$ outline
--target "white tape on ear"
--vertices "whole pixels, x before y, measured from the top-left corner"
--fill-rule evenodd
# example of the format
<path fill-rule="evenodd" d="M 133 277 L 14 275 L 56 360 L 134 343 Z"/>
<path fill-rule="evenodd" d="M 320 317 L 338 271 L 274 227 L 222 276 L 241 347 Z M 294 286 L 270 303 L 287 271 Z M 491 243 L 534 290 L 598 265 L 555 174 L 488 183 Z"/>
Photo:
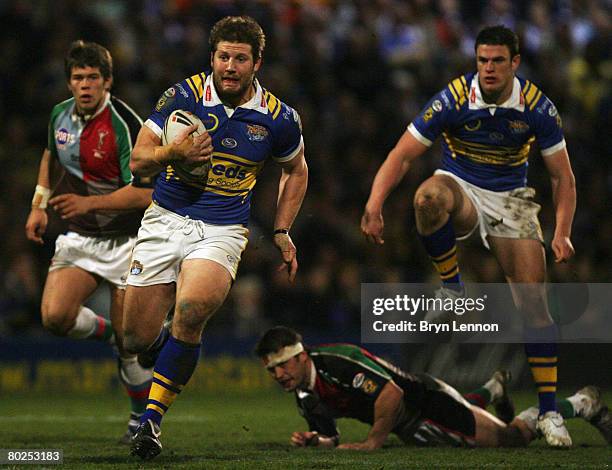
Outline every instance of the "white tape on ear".
<path fill-rule="evenodd" d="M 265 358 L 266 363 L 265 368 L 272 368 L 290 359 L 295 356 L 304 351 L 303 343 L 299 342 L 293 345 L 286 346 L 282 348 L 276 352 L 268 354 Z"/>
<path fill-rule="evenodd" d="M 37 185 L 35 191 L 32 201 L 32 208 L 45 209 L 47 208 L 47 204 L 50 198 L 51 194 L 51 190 L 40 185 Z"/>

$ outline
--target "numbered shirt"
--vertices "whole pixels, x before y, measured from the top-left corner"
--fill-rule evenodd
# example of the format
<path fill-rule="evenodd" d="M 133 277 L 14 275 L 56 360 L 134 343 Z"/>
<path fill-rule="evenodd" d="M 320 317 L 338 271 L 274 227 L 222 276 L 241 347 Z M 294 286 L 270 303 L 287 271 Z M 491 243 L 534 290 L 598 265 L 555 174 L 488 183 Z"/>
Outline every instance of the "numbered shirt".
<path fill-rule="evenodd" d="M 560 117 L 553 103 L 530 81 L 518 77 L 514 78 L 512 94 L 506 102 L 500 105 L 487 104 L 482 99 L 477 74 L 466 74 L 450 82 L 446 88 L 434 96 L 407 129 L 412 135 L 425 145 L 430 146 L 439 135 L 443 136 L 442 168 L 477 186 L 494 191 L 504 191 L 526 186 L 527 180 L 528 158 L 531 144 L 536 140 L 543 156 L 550 155 L 566 147 Z"/>
<path fill-rule="evenodd" d="M 65 170 L 65 174 L 54 194 L 75 193 L 84 196 L 108 194 L 130 183 L 136 186 L 151 186 L 144 179 L 134 178 L 129 169 L 129 161 L 132 148 L 142 124 L 140 117 L 124 102 L 107 94 L 102 107 L 86 121 L 76 113 L 74 97 L 55 106 L 50 117 L 47 146 L 53 158 L 57 158 Z M 76 217 L 70 220 L 69 229 L 85 235 L 115 236 L 124 235 L 135 235 L 139 228 L 142 211 L 105 211 Z"/>
<path fill-rule="evenodd" d="M 172 165 L 168 165 L 156 182 L 153 198 L 160 205 L 181 215 L 218 225 L 239 224 L 247 225 L 249 216 L 252 191 L 267 159 L 271 157 L 278 162 L 290 161 L 298 154 L 303 145 L 299 114 L 266 90 L 255 80 L 255 94 L 249 102 L 235 108 L 225 107 L 216 92 L 211 75 L 201 73 L 192 76 L 169 88 L 159 99 L 153 112 L 145 123 L 155 134 L 161 137 L 165 121 L 172 111 L 180 109 L 192 112 L 202 120 L 211 137 L 214 150 L 209 174 L 200 180 L 182 181 L 175 173 Z"/>

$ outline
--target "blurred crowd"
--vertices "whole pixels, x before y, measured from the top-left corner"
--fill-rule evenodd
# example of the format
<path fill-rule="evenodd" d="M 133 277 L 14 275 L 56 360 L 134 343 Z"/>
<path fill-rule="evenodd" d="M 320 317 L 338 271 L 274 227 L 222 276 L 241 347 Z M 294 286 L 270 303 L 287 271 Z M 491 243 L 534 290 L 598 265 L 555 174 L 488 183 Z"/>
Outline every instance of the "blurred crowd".
<path fill-rule="evenodd" d="M 301 113 L 310 179 L 306 201 L 291 233 L 300 253 L 297 283 L 291 287 L 277 270 L 280 259 L 271 241 L 279 169 L 269 162 L 255 189 L 249 243 L 230 300 L 211 323 L 210 333 L 231 329 L 235 335 L 250 336 L 275 323 L 338 331 L 358 331 L 361 282 L 426 282 L 436 278 L 415 233 L 411 200 L 417 185 L 434 171 L 440 158 L 439 143 L 421 158 L 386 203 L 385 245 L 381 247 L 368 246 L 359 232 L 360 216 L 376 171 L 407 125 L 433 94 L 459 75 L 475 69 L 473 41 L 483 25 L 502 24 L 514 28 L 520 36 L 522 63 L 518 73 L 536 83 L 559 108 L 578 188 L 578 205 L 573 234 L 576 256 L 570 264 L 555 266 L 549 259 L 550 279 L 559 282 L 609 282 L 612 271 L 612 178 L 610 152 L 612 145 L 612 4 L 611 0 L 271 0 L 267 1 L 209 0 L 9 0 L 0 2 L 0 78 L 2 85 L 0 107 L 4 120 L 0 140 L 1 175 L 0 224 L 4 239 L 0 247 L 0 336 L 40 332 L 38 312 L 42 286 L 53 248 L 53 236 L 63 230 L 57 219 L 51 226 L 47 243 L 40 248 L 26 241 L 23 230 L 36 180 L 39 160 L 46 143 L 47 124 L 52 105 L 68 97 L 62 61 L 70 43 L 79 37 L 104 44 L 114 56 L 114 94 L 128 102 L 145 119 L 161 93 L 173 83 L 209 67 L 208 31 L 217 20 L 226 15 L 249 14 L 259 21 L 268 37 L 259 78 L 263 86 Z M 475 282 L 503 282 L 500 268 L 475 239 L 460 246 L 460 261 L 465 280 Z M 554 220 L 549 179 L 536 147 L 530 159 L 529 184 L 537 189 L 546 241 L 551 242 Z"/>

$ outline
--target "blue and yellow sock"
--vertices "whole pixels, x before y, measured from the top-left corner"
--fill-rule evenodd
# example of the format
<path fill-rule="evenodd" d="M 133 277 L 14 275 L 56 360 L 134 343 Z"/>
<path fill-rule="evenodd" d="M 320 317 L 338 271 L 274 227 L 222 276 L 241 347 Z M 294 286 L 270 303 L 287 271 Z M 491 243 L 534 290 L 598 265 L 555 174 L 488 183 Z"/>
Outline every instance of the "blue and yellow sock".
<path fill-rule="evenodd" d="M 462 285 L 457 257 L 456 244 L 456 237 L 450 217 L 446 224 L 435 232 L 429 235 L 420 235 L 420 238 L 427 252 L 445 287 L 458 291 L 462 291 Z"/>
<path fill-rule="evenodd" d="M 160 425 L 164 415 L 190 378 L 195 370 L 200 354 L 200 344 L 191 344 L 178 340 L 171 335 L 162 350 L 156 363 L 153 375 L 153 380 L 145 413 L 141 418 L 141 422 L 145 422 L 149 419 Z"/>
<path fill-rule="evenodd" d="M 542 328 L 525 328 L 525 340 L 526 338 L 525 350 L 534 381 L 537 387 L 539 403 L 539 413 L 541 415 L 549 411 L 557 411 L 555 400 L 556 399 L 557 377 L 557 343 L 558 333 L 557 326 L 555 324 Z M 531 341 L 542 341 L 537 343 Z"/>

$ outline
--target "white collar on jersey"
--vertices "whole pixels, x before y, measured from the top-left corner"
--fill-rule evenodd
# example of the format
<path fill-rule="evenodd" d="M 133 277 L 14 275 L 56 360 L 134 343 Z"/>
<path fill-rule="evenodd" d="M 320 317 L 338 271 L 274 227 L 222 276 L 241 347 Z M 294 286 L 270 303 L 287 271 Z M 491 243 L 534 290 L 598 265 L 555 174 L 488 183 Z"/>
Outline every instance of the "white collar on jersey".
<path fill-rule="evenodd" d="M 247 102 L 234 109 L 224 105 L 229 117 L 238 108 L 242 108 L 254 110 L 263 114 L 268 114 L 268 109 L 266 101 L 263 96 L 263 90 L 256 77 L 254 81 L 255 91 L 254 96 Z M 207 107 L 211 107 L 223 104 L 216 91 L 213 81 L 213 76 L 212 73 L 207 76 L 204 85 L 203 105 Z"/>
<path fill-rule="evenodd" d="M 73 121 L 78 119 L 82 119 L 84 123 L 89 121 L 101 113 L 106 107 L 110 101 L 111 95 L 109 91 L 106 91 L 101 105 L 96 111 L 93 115 L 86 115 L 82 116 L 77 113 L 76 100 L 75 101 L 74 107 L 72 111 L 72 117 Z"/>
<path fill-rule="evenodd" d="M 492 116 L 497 108 L 508 108 L 523 112 L 525 107 L 523 95 L 521 91 L 521 86 L 517 77 L 514 77 L 513 84 L 513 89 L 510 97 L 503 103 L 499 105 L 492 103 L 487 103 L 483 100 L 478 81 L 478 72 L 473 78 L 471 82 L 469 96 L 469 110 L 488 109 Z"/>

